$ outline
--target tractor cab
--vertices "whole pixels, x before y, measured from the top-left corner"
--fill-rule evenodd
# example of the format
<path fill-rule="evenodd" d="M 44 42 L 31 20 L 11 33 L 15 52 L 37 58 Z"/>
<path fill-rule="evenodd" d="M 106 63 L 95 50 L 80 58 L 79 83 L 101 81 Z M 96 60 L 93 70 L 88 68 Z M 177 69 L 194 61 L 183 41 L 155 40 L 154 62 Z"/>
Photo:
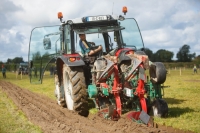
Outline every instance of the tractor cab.
<path fill-rule="evenodd" d="M 126 19 L 122 16 L 105 15 L 103 16 L 88 16 L 81 18 L 82 22 L 83 23 L 74 23 L 73 25 L 73 21 L 70 21 L 71 24 L 70 27 L 74 31 L 75 47 L 75 52 L 76 52 L 80 53 L 79 40 L 80 40 L 78 36 L 80 34 L 86 34 L 88 42 L 93 42 L 97 45 L 101 45 L 103 48 L 103 54 L 107 54 L 111 51 L 115 49 L 128 48 L 130 48 L 134 50 L 140 50 L 144 47 L 142 39 L 140 33 L 139 29 L 135 20 L 130 18 Z M 67 28 L 66 31 L 68 30 Z"/>
<path fill-rule="evenodd" d="M 42 79 L 45 73 L 45 70 L 48 70 L 48 64 L 55 65 L 55 59 L 61 59 L 63 63 L 67 63 L 71 66 L 81 65 L 85 65 L 85 63 L 90 64 L 98 57 L 108 54 L 110 52 L 112 53 L 118 51 L 116 50 L 127 48 L 134 51 L 142 50 L 144 47 L 142 37 L 136 21 L 134 18 L 126 18 L 122 16 L 110 15 L 85 16 L 81 18 L 71 19 L 64 21 L 62 19 L 62 15 L 60 12 L 57 17 L 61 20 L 61 25 L 38 27 L 34 28 L 31 33 L 30 41 L 29 46 L 29 52 L 30 72 L 30 77 L 31 82 L 42 83 Z M 79 34 L 85 34 L 88 42 L 94 42 L 96 46 L 102 45 L 102 52 L 95 56 L 89 56 L 83 55 L 79 42 Z M 70 59 L 75 60 L 71 62 Z"/>

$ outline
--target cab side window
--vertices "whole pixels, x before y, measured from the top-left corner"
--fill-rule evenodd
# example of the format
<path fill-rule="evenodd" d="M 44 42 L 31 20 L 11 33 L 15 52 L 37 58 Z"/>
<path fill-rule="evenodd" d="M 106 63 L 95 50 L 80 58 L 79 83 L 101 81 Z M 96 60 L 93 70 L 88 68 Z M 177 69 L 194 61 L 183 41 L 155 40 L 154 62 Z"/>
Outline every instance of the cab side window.
<path fill-rule="evenodd" d="M 67 29 L 69 29 L 67 24 L 65 27 L 65 37 L 64 35 L 65 42 L 64 49 L 66 50 L 67 54 L 71 54 L 71 42 L 70 31 Z"/>

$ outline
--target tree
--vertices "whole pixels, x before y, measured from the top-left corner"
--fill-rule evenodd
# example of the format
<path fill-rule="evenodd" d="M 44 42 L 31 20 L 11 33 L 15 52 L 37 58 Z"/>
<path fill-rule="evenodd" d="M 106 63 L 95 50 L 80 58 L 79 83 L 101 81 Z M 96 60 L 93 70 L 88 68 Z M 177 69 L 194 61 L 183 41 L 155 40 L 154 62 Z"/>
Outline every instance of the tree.
<path fill-rule="evenodd" d="M 37 51 L 37 52 L 32 54 L 32 61 L 37 61 L 41 59 L 41 55 L 39 51 Z"/>
<path fill-rule="evenodd" d="M 145 53 L 147 54 L 150 61 L 154 61 L 153 58 L 153 53 L 149 48 L 145 48 Z"/>
<path fill-rule="evenodd" d="M 10 63 L 12 63 L 12 59 L 9 59 L 8 57 L 7 61 L 8 65 Z"/>
<path fill-rule="evenodd" d="M 45 55 L 42 56 L 42 61 L 46 63 L 49 62 L 52 57 L 51 58 L 52 55 L 47 52 L 43 54 Z"/>
<path fill-rule="evenodd" d="M 3 63 L 4 64 L 1 60 L 0 62 L 0 66 L 1 68 Z"/>
<path fill-rule="evenodd" d="M 23 63 L 24 62 L 22 57 L 15 57 L 12 61 L 12 63 L 19 64 L 19 63 Z"/>
<path fill-rule="evenodd" d="M 196 53 L 190 54 L 190 46 L 186 44 L 182 46 L 178 52 L 176 56 L 178 60 L 176 61 L 183 62 L 191 62 L 191 61 L 194 57 L 195 59 Z"/>
<path fill-rule="evenodd" d="M 154 61 L 163 62 L 172 62 L 172 59 L 174 55 L 174 53 L 170 51 L 162 49 L 158 50 L 154 55 Z"/>
<path fill-rule="evenodd" d="M 198 68 L 200 65 L 200 56 L 199 54 L 196 58 L 195 57 L 193 61 L 194 63 L 199 65 Z"/>

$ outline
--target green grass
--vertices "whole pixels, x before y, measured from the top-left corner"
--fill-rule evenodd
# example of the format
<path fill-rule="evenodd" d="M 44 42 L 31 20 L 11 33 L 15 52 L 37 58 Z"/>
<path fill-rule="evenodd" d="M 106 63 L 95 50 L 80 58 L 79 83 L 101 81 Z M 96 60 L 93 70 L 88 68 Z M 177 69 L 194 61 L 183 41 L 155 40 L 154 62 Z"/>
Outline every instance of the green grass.
<path fill-rule="evenodd" d="M 0 89 L 0 133 L 42 133 L 42 131 L 39 127 L 32 124 L 27 118 L 23 112 L 16 107 L 12 101 L 8 98 L 4 92 Z M 2 78 L 2 75 L 0 75 L 0 80 L 3 80 L 8 81 L 17 85 L 25 89 L 29 89 L 31 91 L 45 95 L 51 98 L 55 99 L 54 94 L 53 96 L 54 88 L 54 78 L 52 77 L 45 78 L 45 83 L 41 85 L 42 84 L 31 84 L 27 75 L 21 77 L 19 74 L 16 79 L 16 73 L 6 72 L 7 78 L 5 79 Z"/>
<path fill-rule="evenodd" d="M 199 105 L 200 97 L 200 74 L 195 74 L 194 76 L 192 69 L 181 70 L 181 77 L 180 74 L 180 70 L 170 70 L 168 76 L 167 74 L 167 79 L 164 85 L 169 86 L 171 86 L 169 88 L 165 88 L 164 93 L 165 91 L 165 94 L 163 98 L 167 101 L 169 108 L 169 114 L 168 118 L 161 119 L 159 118 L 155 118 L 155 122 L 176 128 L 198 132 L 200 131 L 200 103 Z M 43 83 L 42 85 L 30 84 L 29 81 L 28 76 L 23 76 L 23 80 L 22 78 L 21 80 L 19 75 L 17 80 L 16 75 L 13 73 L 7 73 L 7 79 L 3 79 L 0 76 L 0 80 L 4 80 L 9 81 L 23 88 L 29 89 L 30 90 L 36 93 L 39 93 L 47 96 L 53 99 L 55 99 L 54 94 L 54 78 L 49 76 L 48 72 L 44 78 Z M 91 115 L 92 114 L 96 113 L 96 109 L 92 108 L 90 111 Z"/>
<path fill-rule="evenodd" d="M 18 110 L 18 109 L 13 102 L 9 99 L 5 93 L 4 94 L 0 88 L 0 133 L 42 133 L 41 129 L 38 127 L 34 125 L 29 121 L 21 110 Z"/>
<path fill-rule="evenodd" d="M 2 79 L 6 81 L 8 81 L 25 89 L 27 89 L 33 92 L 48 96 L 49 97 L 53 99 L 56 99 L 54 95 L 54 88 L 55 90 L 54 81 L 54 76 L 47 75 L 49 74 L 44 75 L 43 84 L 31 84 L 29 79 L 28 75 L 22 75 L 22 79 L 21 80 L 21 75 L 17 75 L 17 77 L 15 73 L 8 72 L 6 75 L 8 76 L 6 77 L 8 78 L 4 79 L 1 77 L 0 76 L 0 80 Z"/>
<path fill-rule="evenodd" d="M 193 72 L 190 68 L 189 70 L 182 70 L 180 76 L 180 70 L 170 70 L 168 76 L 167 74 L 167 79 L 164 85 L 169 86 L 171 87 L 169 88 L 165 88 L 165 95 L 163 98 L 167 101 L 169 108 L 169 114 L 168 118 L 164 119 L 156 118 L 155 121 L 161 124 L 163 124 L 177 128 L 185 130 L 190 130 L 195 132 L 199 132 L 200 130 L 200 103 L 199 105 L 200 98 L 199 93 L 200 95 L 200 74 L 193 74 Z"/>

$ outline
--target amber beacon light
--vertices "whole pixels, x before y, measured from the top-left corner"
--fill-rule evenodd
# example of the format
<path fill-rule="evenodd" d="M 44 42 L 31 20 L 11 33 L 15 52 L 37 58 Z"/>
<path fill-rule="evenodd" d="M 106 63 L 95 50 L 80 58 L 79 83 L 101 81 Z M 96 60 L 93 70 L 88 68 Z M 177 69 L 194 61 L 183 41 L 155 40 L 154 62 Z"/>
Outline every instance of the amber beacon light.
<path fill-rule="evenodd" d="M 127 7 L 125 5 L 122 10 L 122 11 L 124 14 L 125 16 L 127 12 Z"/>
<path fill-rule="evenodd" d="M 58 18 L 61 19 L 63 18 L 62 12 L 58 12 Z"/>

